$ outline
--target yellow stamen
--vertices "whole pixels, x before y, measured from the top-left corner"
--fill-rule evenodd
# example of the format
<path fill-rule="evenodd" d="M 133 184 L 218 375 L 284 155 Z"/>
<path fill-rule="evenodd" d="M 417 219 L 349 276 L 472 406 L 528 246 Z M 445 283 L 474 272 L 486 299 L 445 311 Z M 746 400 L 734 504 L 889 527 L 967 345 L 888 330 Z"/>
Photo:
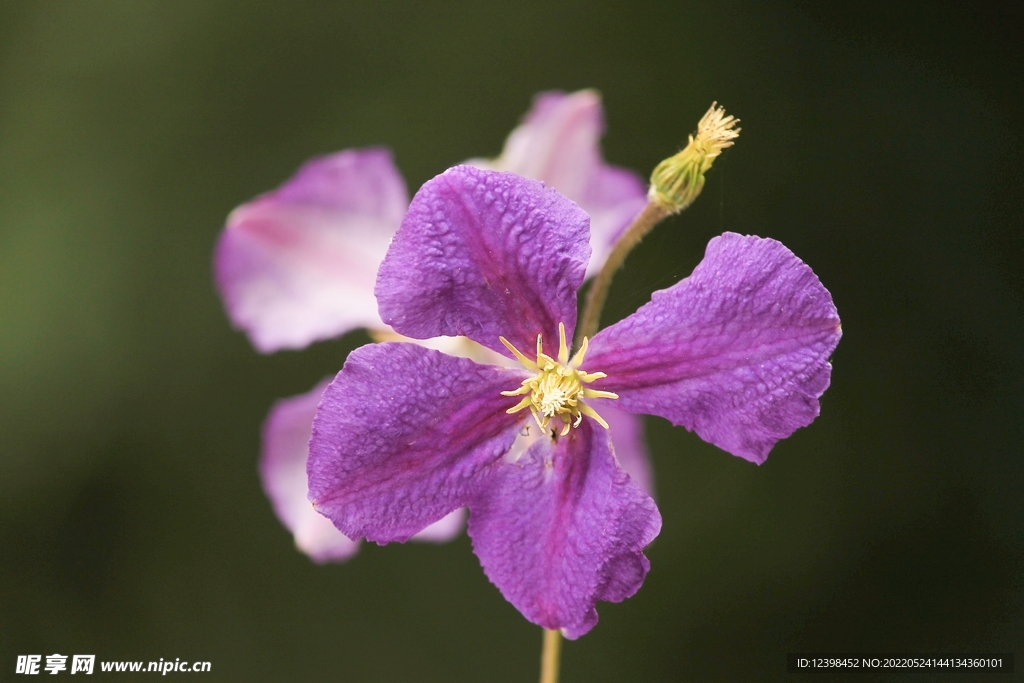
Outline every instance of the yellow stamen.
<path fill-rule="evenodd" d="M 584 391 L 584 397 L 589 398 L 599 398 L 616 399 L 620 397 L 616 394 L 611 392 L 596 390 L 585 388 Z"/>
<path fill-rule="evenodd" d="M 526 397 L 520 401 L 517 405 L 511 408 L 506 411 L 507 414 L 513 414 L 531 405 L 532 401 L 531 397 Z M 500 392 L 504 395 L 514 395 L 519 392 Z"/>
<path fill-rule="evenodd" d="M 589 339 L 584 335 L 580 348 L 572 359 L 570 365 L 573 369 L 580 367 L 582 364 L 589 345 Z"/>
<path fill-rule="evenodd" d="M 567 345 L 564 323 L 559 322 L 559 342 L 558 363 L 563 366 L 567 365 L 569 360 L 569 351 Z"/>
<path fill-rule="evenodd" d="M 583 404 L 581 406 L 581 412 L 591 417 L 606 429 L 610 429 L 608 423 L 595 411 L 589 405 Z"/>
<path fill-rule="evenodd" d="M 502 336 L 499 336 L 499 339 L 504 346 L 514 355 L 519 362 L 529 369 L 536 372 L 540 369 L 536 364 L 521 353 L 518 349 Z"/>
<path fill-rule="evenodd" d="M 571 428 L 580 426 L 584 415 L 589 416 L 607 429 L 609 425 L 582 399 L 589 398 L 618 399 L 618 395 L 612 392 L 591 389 L 583 386 L 608 375 L 601 372 L 588 373 L 580 370 L 589 342 L 585 336 L 578 352 L 570 359 L 564 324 L 559 323 L 559 349 L 556 359 L 544 354 L 541 334 L 537 339 L 537 362 L 529 360 L 504 337 L 498 338 L 526 368 L 535 374 L 522 382 L 518 389 L 500 392 L 505 396 L 523 396 L 519 403 L 506 411 L 511 414 L 529 407 L 537 424 L 546 431 L 551 420 L 557 417 L 562 423 L 561 436 L 566 436 Z"/>

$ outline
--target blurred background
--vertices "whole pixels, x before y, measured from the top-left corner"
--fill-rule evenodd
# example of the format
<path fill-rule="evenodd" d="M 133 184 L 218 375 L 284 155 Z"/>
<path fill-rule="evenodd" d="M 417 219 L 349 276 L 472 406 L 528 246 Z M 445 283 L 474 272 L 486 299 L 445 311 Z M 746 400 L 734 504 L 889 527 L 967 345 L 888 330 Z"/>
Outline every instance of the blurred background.
<path fill-rule="evenodd" d="M 762 468 L 732 457 L 659 419 L 647 418 L 664 530 L 647 552 L 653 567 L 640 593 L 620 605 L 600 605 L 600 625 L 564 650 L 563 681 L 787 681 L 786 652 L 1024 652 L 1024 525 L 1022 439 L 1024 279 L 1021 14 L 950 2 L 921 7 L 876 1 L 863 4 L 609 1 L 419 3 L 379 1 L 280 3 L 228 0 L 164 3 L 108 0 L 98 3 L 0 1 L 0 679 L 12 676 L 16 654 L 93 653 L 101 660 L 205 659 L 213 664 L 204 681 L 531 681 L 537 676 L 541 635 L 487 582 L 465 536 L 448 545 L 368 546 L 348 564 L 318 566 L 296 551 L 261 491 L 256 471 L 260 424 L 274 399 L 307 391 L 368 339 L 360 332 L 298 352 L 259 356 L 226 319 L 210 276 L 212 247 L 231 208 L 283 182 L 308 156 L 378 143 L 391 147 L 411 189 L 464 158 L 495 155 L 537 91 L 593 87 L 602 91 L 608 120 L 605 158 L 646 175 L 660 159 L 678 150 L 713 99 L 742 119 L 743 134 L 711 172 L 703 195 L 689 211 L 665 223 L 634 252 L 614 286 L 604 321 L 619 319 L 696 266 L 710 237 L 728 229 L 780 239 L 813 268 L 834 296 L 845 330 L 819 420 L 778 445 Z M 933 680 L 986 679 L 951 672 Z"/>

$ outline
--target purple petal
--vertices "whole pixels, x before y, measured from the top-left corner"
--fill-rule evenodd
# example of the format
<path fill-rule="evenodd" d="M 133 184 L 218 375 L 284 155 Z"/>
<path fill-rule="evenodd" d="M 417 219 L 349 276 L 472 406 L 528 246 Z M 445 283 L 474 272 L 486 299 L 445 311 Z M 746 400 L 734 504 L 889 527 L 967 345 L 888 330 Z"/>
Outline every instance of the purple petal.
<path fill-rule="evenodd" d="M 468 531 L 485 572 L 506 598 L 530 621 L 548 629 L 560 629 L 572 640 L 589 631 L 597 623 L 597 601 L 619 602 L 636 593 L 650 566 L 642 551 L 660 531 L 661 519 L 654 502 L 621 470 L 611 452 L 606 432 L 586 420 L 566 438 L 537 440 L 520 458 L 495 468 L 469 504 L 471 513 Z"/>
<path fill-rule="evenodd" d="M 265 353 L 287 348 L 302 348 L 315 341 L 333 337 L 359 327 L 381 325 L 372 292 L 378 266 L 409 202 L 405 186 L 386 149 L 347 150 L 309 161 L 283 186 L 233 210 L 218 243 L 215 256 L 215 277 L 232 324 L 246 331 L 255 348 Z"/>
<path fill-rule="evenodd" d="M 593 90 L 583 90 L 569 94 L 555 91 L 538 94 L 521 124 L 511 132 L 499 157 L 492 160 L 477 159 L 467 163 L 480 167 L 513 172 L 546 183 L 574 201 L 591 216 L 591 245 L 594 251 L 588 266 L 588 276 L 597 271 L 603 264 L 615 239 L 646 204 L 646 184 L 635 172 L 604 164 L 599 142 L 605 128 L 604 117 L 599 93 Z"/>
<path fill-rule="evenodd" d="M 558 322 L 564 322 L 570 336 L 576 320 L 576 291 L 582 282 L 589 254 L 588 216 L 572 202 L 538 182 L 515 175 L 458 166 L 427 182 L 416 194 L 379 270 L 376 289 L 382 319 L 399 333 L 416 339 L 463 335 L 504 355 L 509 354 L 499 341 L 501 334 L 521 349 L 534 349 L 538 333 L 550 340 L 557 340 Z"/>
<path fill-rule="evenodd" d="M 608 433 L 613 447 L 613 452 L 620 466 L 649 496 L 654 497 L 654 485 L 653 468 L 645 441 L 645 431 L 642 417 L 625 412 L 614 407 L 615 401 L 593 401 L 600 415 L 609 425 Z"/>
<path fill-rule="evenodd" d="M 776 240 L 728 233 L 710 240 L 705 257 L 690 276 L 668 289 L 653 293 L 652 301 L 624 320 L 604 330 L 593 338 L 585 369 L 609 374 L 593 387 L 620 394 L 615 406 L 626 411 L 656 414 L 696 432 L 703 439 L 731 453 L 760 464 L 777 441 L 812 422 L 819 412 L 818 399 L 828 386 L 831 367 L 827 360 L 841 337 L 840 321 L 830 295 L 809 267 Z"/>
<path fill-rule="evenodd" d="M 293 534 L 296 547 L 317 562 L 344 561 L 357 552 L 360 543 L 342 535 L 327 518 L 316 512 L 308 500 L 306 466 L 311 428 L 317 405 L 328 382 L 324 381 L 308 393 L 275 402 L 262 428 L 262 452 L 259 467 L 261 482 L 279 520 Z"/>
<path fill-rule="evenodd" d="M 364 537 L 382 543 L 405 540 L 465 504 L 480 477 L 509 450 L 524 414 L 507 415 L 505 411 L 517 403 L 517 397 L 502 396 L 500 392 L 517 388 L 526 374 L 520 371 L 476 364 L 468 359 L 451 357 L 414 344 L 389 342 L 364 346 L 351 353 L 342 370 L 325 391 L 314 420 L 308 467 L 310 500 L 350 538 Z"/>

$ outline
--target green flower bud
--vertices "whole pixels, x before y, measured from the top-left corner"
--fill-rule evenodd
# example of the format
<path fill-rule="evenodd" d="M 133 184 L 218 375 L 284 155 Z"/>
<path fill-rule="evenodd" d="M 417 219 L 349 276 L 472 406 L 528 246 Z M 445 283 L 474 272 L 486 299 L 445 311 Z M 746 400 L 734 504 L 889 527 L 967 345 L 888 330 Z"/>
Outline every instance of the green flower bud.
<path fill-rule="evenodd" d="M 741 129 L 733 127 L 740 121 L 732 116 L 725 116 L 725 110 L 713 103 L 708 111 L 699 121 L 696 134 L 690 134 L 688 144 L 682 151 L 658 164 L 651 176 L 651 183 L 648 195 L 650 201 L 656 203 L 668 213 L 676 213 L 686 208 L 699 196 L 704 184 L 704 176 L 723 149 L 732 146 Z"/>

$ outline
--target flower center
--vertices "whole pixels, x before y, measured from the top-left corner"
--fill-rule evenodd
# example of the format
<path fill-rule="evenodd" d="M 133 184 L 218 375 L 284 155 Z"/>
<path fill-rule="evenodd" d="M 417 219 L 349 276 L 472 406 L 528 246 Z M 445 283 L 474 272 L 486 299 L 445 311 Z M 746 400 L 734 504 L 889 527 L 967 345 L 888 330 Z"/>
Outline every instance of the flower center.
<path fill-rule="evenodd" d="M 559 418 L 563 425 L 562 436 L 566 435 L 572 427 L 578 427 L 584 415 L 588 415 L 607 429 L 609 425 L 595 410 L 584 402 L 583 398 L 604 398 L 617 399 L 618 395 L 611 392 L 590 389 L 583 386 L 608 375 L 600 372 L 589 373 L 579 370 L 588 347 L 588 339 L 584 337 L 581 347 L 570 361 L 564 324 L 559 323 L 560 344 L 557 359 L 543 353 L 542 336 L 537 337 L 537 362 L 529 359 L 503 337 L 498 338 L 527 369 L 537 374 L 522 382 L 517 390 L 500 392 L 506 396 L 525 396 L 518 404 L 506 412 L 511 414 L 529 407 L 537 423 L 545 431 L 553 418 Z"/>

